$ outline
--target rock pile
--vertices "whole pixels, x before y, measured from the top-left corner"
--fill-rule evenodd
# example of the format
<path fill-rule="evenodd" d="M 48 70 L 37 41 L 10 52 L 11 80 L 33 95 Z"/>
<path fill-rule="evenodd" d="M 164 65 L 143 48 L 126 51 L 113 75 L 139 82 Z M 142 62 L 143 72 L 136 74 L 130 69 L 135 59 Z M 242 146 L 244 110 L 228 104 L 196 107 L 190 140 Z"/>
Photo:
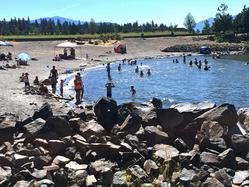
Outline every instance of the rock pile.
<path fill-rule="evenodd" d="M 181 104 L 165 109 L 133 103 L 128 103 L 118 106 L 115 101 L 102 97 L 94 106 L 89 106 L 83 109 L 79 108 L 70 111 L 65 115 L 55 116 L 47 104 L 42 107 L 40 111 L 36 111 L 33 116 L 23 121 L 18 121 L 15 115 L 11 114 L 0 115 L 0 186 L 28 186 L 56 186 L 60 187 L 67 186 L 150 186 L 154 185 L 163 186 L 174 186 L 178 185 L 189 186 L 249 186 L 249 145 L 248 126 L 248 109 L 241 109 L 238 113 L 233 105 L 227 104 L 216 106 L 211 103 Z M 246 132 L 240 130 L 245 126 Z"/>

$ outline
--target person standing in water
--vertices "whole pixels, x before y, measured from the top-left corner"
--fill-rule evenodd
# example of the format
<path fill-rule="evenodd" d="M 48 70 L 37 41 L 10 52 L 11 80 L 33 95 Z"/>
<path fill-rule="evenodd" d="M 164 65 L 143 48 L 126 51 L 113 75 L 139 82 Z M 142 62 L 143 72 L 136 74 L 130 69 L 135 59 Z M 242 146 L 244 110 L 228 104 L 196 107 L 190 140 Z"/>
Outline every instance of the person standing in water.
<path fill-rule="evenodd" d="M 149 76 L 151 76 L 151 72 L 150 69 L 148 69 L 147 74 Z"/>
<path fill-rule="evenodd" d="M 135 71 L 137 73 L 139 73 L 139 69 L 137 65 Z"/>
<path fill-rule="evenodd" d="M 60 84 L 60 94 L 63 98 L 64 85 L 64 81 L 65 80 L 61 79 Z"/>
<path fill-rule="evenodd" d="M 49 76 L 51 80 L 52 93 L 55 93 L 56 91 L 56 87 L 58 75 L 58 72 L 55 68 L 55 66 L 53 66 L 50 72 L 50 76 Z"/>
<path fill-rule="evenodd" d="M 184 53 L 183 58 L 183 63 L 186 63 L 186 55 Z"/>
<path fill-rule="evenodd" d="M 107 63 L 107 64 L 106 68 L 108 73 L 110 73 L 111 68 L 110 67 L 110 63 Z"/>
<path fill-rule="evenodd" d="M 83 99 L 84 91 L 84 86 L 82 78 L 80 73 L 77 73 L 77 75 L 78 75 L 81 82 L 81 90 L 80 99 L 82 100 Z"/>
<path fill-rule="evenodd" d="M 119 64 L 118 66 L 118 70 L 120 73 L 121 69 L 121 64 Z"/>
<path fill-rule="evenodd" d="M 115 87 L 113 83 L 112 82 L 108 82 L 105 86 L 107 90 L 107 96 L 108 98 L 112 98 L 112 88 Z"/>
<path fill-rule="evenodd" d="M 141 69 L 140 73 L 140 77 L 143 77 L 144 75 L 143 71 Z"/>
<path fill-rule="evenodd" d="M 81 89 L 82 91 L 81 85 L 81 81 L 79 76 L 77 75 L 75 75 L 74 86 L 74 87 L 76 94 L 76 104 L 75 102 L 76 105 L 80 104 L 81 100 Z"/>
<path fill-rule="evenodd" d="M 133 85 L 132 87 L 131 85 L 130 90 L 130 91 L 133 97 L 136 93 L 136 91 Z"/>

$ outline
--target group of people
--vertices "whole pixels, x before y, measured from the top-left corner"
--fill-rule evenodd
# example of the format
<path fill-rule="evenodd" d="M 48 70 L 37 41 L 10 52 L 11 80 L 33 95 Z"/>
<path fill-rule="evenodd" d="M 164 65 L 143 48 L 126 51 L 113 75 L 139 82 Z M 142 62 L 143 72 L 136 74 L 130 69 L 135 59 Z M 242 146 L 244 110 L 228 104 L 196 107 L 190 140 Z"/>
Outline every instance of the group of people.
<path fill-rule="evenodd" d="M 196 57 L 194 61 L 190 60 L 189 65 L 191 67 L 194 65 L 199 69 L 201 70 L 203 66 L 204 66 L 203 70 L 207 71 L 212 67 L 208 66 L 208 62 L 206 58 L 203 63 L 200 59 L 199 62 Z M 186 64 L 186 57 L 187 56 L 183 55 L 183 63 Z M 173 63 L 179 63 L 178 59 L 173 59 Z"/>

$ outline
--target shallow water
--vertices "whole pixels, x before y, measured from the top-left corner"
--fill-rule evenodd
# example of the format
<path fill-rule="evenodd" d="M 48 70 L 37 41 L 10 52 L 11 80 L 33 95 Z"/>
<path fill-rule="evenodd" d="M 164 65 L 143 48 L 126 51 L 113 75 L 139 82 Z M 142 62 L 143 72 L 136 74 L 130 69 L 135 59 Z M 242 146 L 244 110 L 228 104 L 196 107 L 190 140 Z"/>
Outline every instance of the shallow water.
<path fill-rule="evenodd" d="M 195 56 L 192 57 L 187 57 L 187 64 L 183 63 L 182 57 L 178 57 L 179 63 L 172 63 L 173 58 L 152 59 L 138 60 L 138 65 L 142 64 L 143 65 L 138 67 L 144 71 L 144 77 L 140 77 L 135 71 L 136 66 L 132 66 L 127 64 L 122 65 L 122 70 L 120 73 L 117 69 L 118 63 L 111 64 L 111 75 L 115 88 L 113 88 L 113 98 L 119 103 L 127 102 L 131 101 L 144 102 L 148 101 L 154 97 L 162 99 L 165 107 L 169 106 L 172 104 L 184 102 L 191 102 L 210 101 L 218 104 L 227 102 L 233 104 L 237 107 L 249 107 L 249 66 L 245 62 L 228 59 L 213 59 L 209 57 L 201 56 L 195 57 L 199 60 L 203 62 L 206 57 L 211 67 L 209 71 L 199 70 L 194 64 L 192 68 L 188 64 L 191 59 L 194 60 Z M 95 68 L 82 72 L 82 77 L 84 82 L 85 88 L 84 100 L 91 103 L 95 101 L 99 98 L 106 95 L 106 90 L 105 85 L 108 81 L 106 69 L 103 65 L 102 67 Z M 73 83 L 74 76 L 73 75 L 66 80 L 67 85 L 65 88 L 65 95 L 73 95 L 74 97 Z M 135 96 L 131 96 L 130 88 L 133 84 L 137 92 Z M 146 72 L 149 67 L 151 70 L 151 76 L 147 76 Z"/>

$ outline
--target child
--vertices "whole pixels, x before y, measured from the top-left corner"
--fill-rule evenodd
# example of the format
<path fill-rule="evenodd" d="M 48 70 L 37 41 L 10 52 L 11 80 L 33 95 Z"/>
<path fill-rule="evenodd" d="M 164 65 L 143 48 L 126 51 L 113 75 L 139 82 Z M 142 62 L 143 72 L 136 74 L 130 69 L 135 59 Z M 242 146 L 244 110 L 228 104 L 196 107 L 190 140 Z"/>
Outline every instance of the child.
<path fill-rule="evenodd" d="M 115 87 L 113 83 L 110 82 L 105 85 L 105 86 L 107 89 L 107 97 L 110 98 L 112 97 L 112 88 Z"/>
<path fill-rule="evenodd" d="M 30 74 L 26 73 L 25 74 L 23 78 L 23 82 L 25 83 L 25 90 L 28 88 L 30 88 L 30 85 L 28 75 Z"/>
<path fill-rule="evenodd" d="M 131 85 L 130 90 L 130 91 L 133 97 L 136 93 L 136 91 L 133 85 L 132 87 Z"/>
<path fill-rule="evenodd" d="M 64 84 L 64 80 L 61 80 L 60 83 L 60 94 L 63 98 L 63 90 Z"/>

